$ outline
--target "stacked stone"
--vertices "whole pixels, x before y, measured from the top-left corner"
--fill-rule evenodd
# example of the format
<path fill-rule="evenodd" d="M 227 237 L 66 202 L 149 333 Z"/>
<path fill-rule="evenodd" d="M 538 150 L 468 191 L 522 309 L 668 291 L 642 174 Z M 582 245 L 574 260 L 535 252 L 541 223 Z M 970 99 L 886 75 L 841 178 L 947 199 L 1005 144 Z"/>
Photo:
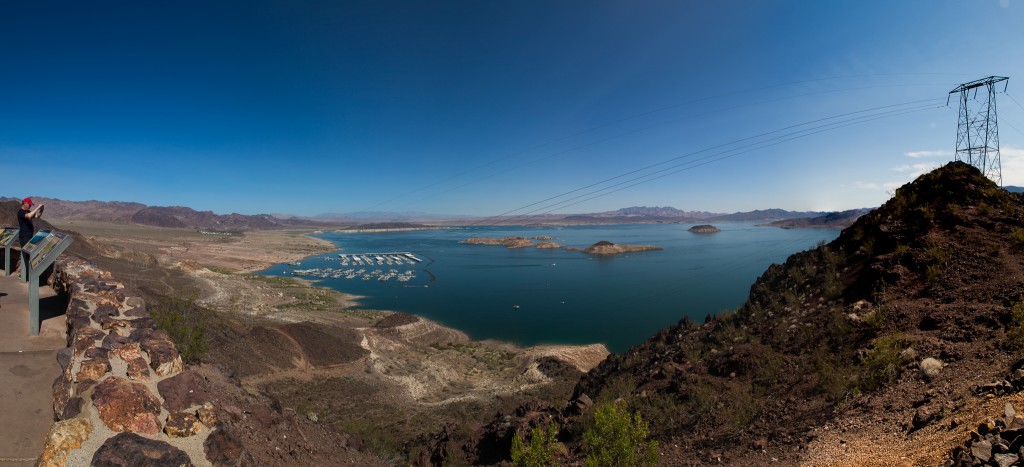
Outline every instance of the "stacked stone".
<path fill-rule="evenodd" d="M 1024 457 L 1024 417 L 1017 416 L 1012 404 L 1006 403 L 1003 417 L 994 421 L 990 419 L 979 425 L 977 429 L 971 433 L 971 439 L 963 445 L 954 449 L 950 458 L 945 465 L 950 466 L 995 466 L 1006 467 L 1014 465 L 1019 465 Z"/>
<path fill-rule="evenodd" d="M 203 445 L 204 441 L 217 443 L 218 437 L 210 435 L 218 423 L 211 396 L 200 388 L 193 373 L 185 370 L 181 357 L 166 332 L 157 329 L 141 298 L 127 294 L 122 284 L 112 280 L 109 273 L 78 259 L 70 258 L 58 261 L 51 278 L 54 288 L 68 293 L 69 303 L 66 316 L 68 347 L 58 352 L 58 359 L 63 371 L 53 384 L 53 408 L 56 421 L 50 430 L 38 465 L 66 465 L 70 459 L 90 459 L 91 465 L 186 465 L 209 464 L 207 459 L 192 459 L 183 446 Z"/>

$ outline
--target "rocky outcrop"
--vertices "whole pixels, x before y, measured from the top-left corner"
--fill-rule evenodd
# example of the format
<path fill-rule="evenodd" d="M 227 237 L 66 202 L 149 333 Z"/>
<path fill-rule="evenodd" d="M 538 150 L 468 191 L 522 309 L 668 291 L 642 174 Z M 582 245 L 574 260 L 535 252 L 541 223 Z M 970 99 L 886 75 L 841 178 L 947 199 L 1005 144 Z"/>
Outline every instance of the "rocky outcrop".
<path fill-rule="evenodd" d="M 59 260 L 50 279 L 54 289 L 68 295 L 69 303 L 66 314 L 68 347 L 57 353 L 63 372 L 53 383 L 53 407 L 56 423 L 51 427 L 39 465 L 65 465 L 73 459 L 97 465 L 204 465 L 212 460 L 191 458 L 186 447 L 204 443 L 219 424 L 211 394 L 200 387 L 194 374 L 186 370 L 177 349 L 166 333 L 156 328 L 141 298 L 132 295 L 107 273 L 82 260 L 69 258 Z M 245 453 L 233 455 L 235 459 L 245 459 Z"/>
<path fill-rule="evenodd" d="M 721 232 L 719 228 L 712 225 L 706 224 L 701 225 L 696 225 L 688 229 L 689 232 L 703 234 L 712 233 L 716 233 Z"/>
<path fill-rule="evenodd" d="M 994 421 L 990 419 L 978 425 L 970 440 L 963 445 L 954 449 L 945 465 L 950 466 L 970 466 L 974 465 L 997 466 L 1002 466 L 1020 465 L 1021 460 L 1024 456 L 1024 418 L 1017 415 L 1015 410 L 1010 403 L 1006 403 L 1003 416 Z"/>

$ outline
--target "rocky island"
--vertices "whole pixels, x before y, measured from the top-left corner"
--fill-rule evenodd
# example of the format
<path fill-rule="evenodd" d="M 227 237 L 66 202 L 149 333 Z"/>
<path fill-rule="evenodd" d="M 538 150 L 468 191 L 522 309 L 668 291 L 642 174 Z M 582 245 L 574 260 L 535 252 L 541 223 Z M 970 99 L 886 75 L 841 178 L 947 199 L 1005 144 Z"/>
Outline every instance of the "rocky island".
<path fill-rule="evenodd" d="M 600 241 L 584 249 L 574 248 L 565 248 L 570 251 L 580 251 L 594 255 L 611 255 L 630 252 L 662 250 L 664 248 L 650 245 L 620 245 L 607 241 Z"/>
<path fill-rule="evenodd" d="M 522 237 L 505 237 L 499 238 L 477 237 L 471 237 L 461 242 L 465 244 L 490 245 L 501 245 L 510 248 L 522 248 L 534 245 L 530 239 Z"/>
<path fill-rule="evenodd" d="M 716 233 L 720 232 L 720 229 L 712 225 L 708 224 L 701 225 L 696 225 L 687 230 L 688 231 L 701 234 Z"/>

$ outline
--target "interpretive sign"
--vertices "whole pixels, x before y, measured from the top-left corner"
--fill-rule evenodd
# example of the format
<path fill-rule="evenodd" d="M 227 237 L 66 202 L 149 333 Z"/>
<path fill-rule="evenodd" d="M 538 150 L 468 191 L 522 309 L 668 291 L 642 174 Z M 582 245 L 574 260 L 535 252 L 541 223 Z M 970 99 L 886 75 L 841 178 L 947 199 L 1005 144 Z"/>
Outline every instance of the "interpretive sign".
<path fill-rule="evenodd" d="M 39 334 L 40 321 L 39 316 L 39 280 L 44 271 L 53 264 L 55 260 L 72 242 L 72 238 L 67 234 L 51 230 L 41 230 L 22 248 L 23 258 L 28 257 L 22 267 L 22 279 L 29 281 L 29 298 L 30 318 L 29 322 L 30 334 L 34 336 Z"/>
<path fill-rule="evenodd" d="M 4 275 L 11 275 L 11 250 L 17 238 L 20 231 L 19 227 L 4 227 L 2 231 L 0 231 L 0 246 L 2 246 L 4 250 Z"/>

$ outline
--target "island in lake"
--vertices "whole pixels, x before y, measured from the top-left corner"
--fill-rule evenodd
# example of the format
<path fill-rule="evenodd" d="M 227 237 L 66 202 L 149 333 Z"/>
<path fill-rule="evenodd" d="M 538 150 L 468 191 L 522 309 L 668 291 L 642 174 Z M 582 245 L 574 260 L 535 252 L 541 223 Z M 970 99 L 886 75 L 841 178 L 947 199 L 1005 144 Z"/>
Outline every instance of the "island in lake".
<path fill-rule="evenodd" d="M 534 246 L 539 249 L 554 249 L 563 248 L 560 244 L 550 241 L 551 237 L 544 236 L 531 238 L 517 237 L 490 238 L 486 237 L 471 237 L 461 242 L 465 244 L 490 245 L 498 245 L 510 248 L 521 248 L 533 246 L 532 239 L 542 240 Z M 573 247 L 563 247 L 569 251 L 579 251 L 595 255 L 611 255 L 629 252 L 663 250 L 662 247 L 647 245 L 621 245 L 606 241 L 600 241 L 584 249 Z"/>
<path fill-rule="evenodd" d="M 621 245 L 606 241 L 600 241 L 584 249 L 574 248 L 566 248 L 566 250 L 573 251 L 580 251 L 594 255 L 611 255 L 630 252 L 664 250 L 660 247 L 651 245 Z"/>
<path fill-rule="evenodd" d="M 696 225 L 687 230 L 691 232 L 696 233 L 715 233 L 720 232 L 720 229 L 712 225 L 708 224 L 704 224 L 702 225 Z"/>
<path fill-rule="evenodd" d="M 528 247 L 533 245 L 532 241 L 528 238 L 522 237 L 505 237 L 499 238 L 477 237 L 471 237 L 461 242 L 467 244 L 490 245 L 500 245 L 509 248 L 521 248 Z"/>

